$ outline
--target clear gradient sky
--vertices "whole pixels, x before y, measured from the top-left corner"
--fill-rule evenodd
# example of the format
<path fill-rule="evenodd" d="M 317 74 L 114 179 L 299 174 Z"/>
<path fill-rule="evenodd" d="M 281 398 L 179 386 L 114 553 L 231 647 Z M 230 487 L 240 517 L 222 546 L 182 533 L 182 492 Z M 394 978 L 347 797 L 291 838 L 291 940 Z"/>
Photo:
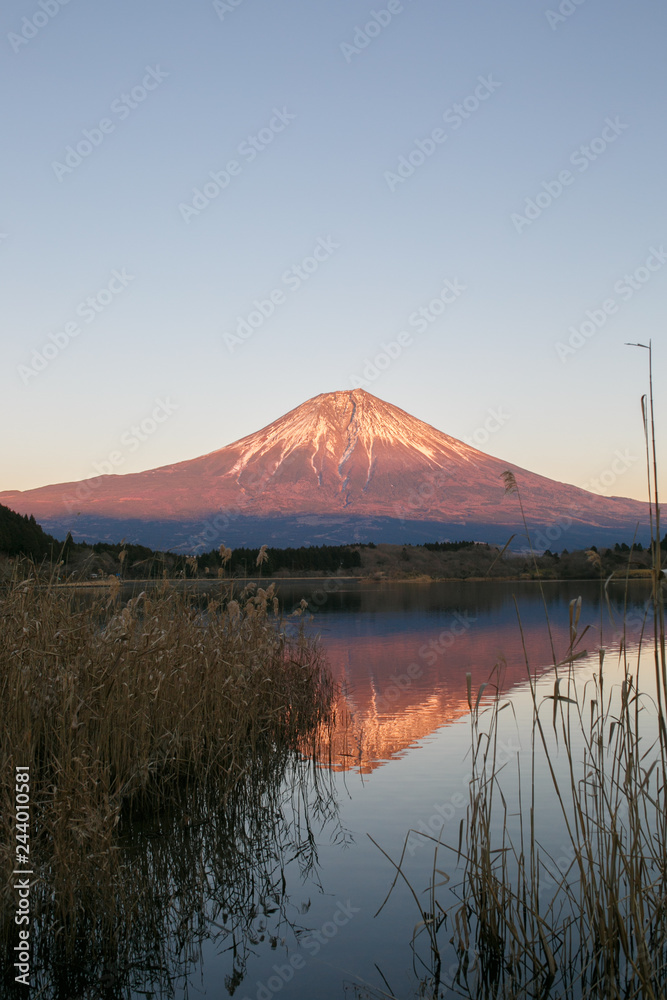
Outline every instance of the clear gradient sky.
<path fill-rule="evenodd" d="M 667 383 L 667 203 L 665 198 L 666 8 L 662 0 L 523 0 L 500 4 L 495 0 L 283 0 L 141 0 L 8 0 L 0 13 L 4 131 L 0 251 L 4 281 L 1 384 L 4 426 L 0 489 L 21 489 L 90 477 L 118 450 L 117 473 L 137 471 L 205 454 L 252 432 L 318 393 L 360 386 L 441 429 L 534 472 L 609 494 L 646 498 L 639 399 L 646 386 L 647 353 L 622 344 L 653 337 L 658 425 L 667 459 L 664 394 Z"/>

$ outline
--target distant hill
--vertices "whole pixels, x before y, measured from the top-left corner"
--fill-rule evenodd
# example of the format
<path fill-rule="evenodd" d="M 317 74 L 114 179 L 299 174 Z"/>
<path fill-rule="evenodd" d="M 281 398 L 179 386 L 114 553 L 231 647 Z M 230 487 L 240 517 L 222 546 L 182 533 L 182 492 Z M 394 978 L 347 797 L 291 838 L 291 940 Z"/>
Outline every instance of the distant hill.
<path fill-rule="evenodd" d="M 456 541 L 401 545 L 380 543 L 306 546 L 296 548 L 267 547 L 261 570 L 263 578 L 297 576 L 349 576 L 376 579 L 472 579 L 495 578 L 533 579 L 538 575 L 545 579 L 594 579 L 612 574 L 624 576 L 630 566 L 631 575 L 646 574 L 651 561 L 649 552 L 639 542 L 632 551 L 626 542 L 616 543 L 613 549 L 582 551 L 563 552 L 561 557 L 547 549 L 543 556 L 500 555 L 500 548 L 473 541 Z M 238 580 L 256 577 L 259 548 L 235 548 L 223 564 L 221 552 L 214 548 L 193 559 L 174 552 L 157 551 L 125 541 L 88 543 L 74 542 L 69 534 L 64 542 L 46 533 L 32 516 L 21 515 L 0 504 L 0 557 L 26 556 L 38 562 L 59 563 L 58 578 L 77 582 L 118 575 L 126 581 L 156 578 L 215 580 L 234 578 Z M 667 553 L 666 534 L 660 547 Z"/>

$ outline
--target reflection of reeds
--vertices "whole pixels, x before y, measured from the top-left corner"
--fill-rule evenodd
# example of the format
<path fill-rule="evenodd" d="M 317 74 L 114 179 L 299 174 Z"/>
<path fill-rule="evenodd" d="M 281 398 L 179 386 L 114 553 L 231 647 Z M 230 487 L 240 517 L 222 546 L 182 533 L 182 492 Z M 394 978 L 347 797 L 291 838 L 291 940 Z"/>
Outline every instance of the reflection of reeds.
<path fill-rule="evenodd" d="M 497 759 L 503 709 L 509 706 L 498 695 L 490 708 L 470 691 L 472 774 L 467 815 L 461 826 L 458 843 L 437 843 L 426 908 L 411 886 L 421 914 L 416 931 L 427 931 L 428 992 L 421 995 L 439 996 L 438 989 L 447 984 L 455 995 L 478 998 L 557 998 L 601 1000 L 612 998 L 664 998 L 667 988 L 667 793 L 664 743 L 654 700 L 638 691 L 636 670 L 622 651 L 620 684 L 610 685 L 602 649 L 594 678 L 582 687 L 574 670 L 578 607 L 572 602 L 572 648 L 549 695 L 540 696 L 537 683 L 528 670 L 533 710 L 530 772 L 514 782 Z M 567 849 L 557 863 L 551 844 L 564 842 Z M 409 884 L 403 856 L 395 867 Z M 449 862 L 462 864 L 458 879 Z M 438 934 L 447 925 L 449 945 Z"/>
<path fill-rule="evenodd" d="M 416 899 L 421 918 L 414 932 L 427 932 L 427 956 L 423 956 L 420 996 L 439 997 L 445 984 L 454 995 L 484 1000 L 557 997 L 566 1000 L 660 1000 L 667 995 L 667 672 L 652 392 L 650 409 L 642 399 L 651 510 L 652 594 L 646 612 L 653 625 L 654 680 L 639 682 L 644 629 L 636 664 L 632 665 L 624 636 L 620 646 L 617 683 L 611 683 L 603 647 L 599 651 L 596 673 L 583 687 L 577 676 L 581 598 L 570 604 L 570 645 L 559 662 L 554 654 L 552 691 L 544 696 L 525 656 L 532 710 L 532 739 L 528 778 L 519 771 L 515 783 L 502 769 L 497 753 L 505 703 L 498 693 L 490 709 L 468 686 L 472 768 L 467 815 L 461 824 L 458 844 L 445 844 L 416 830 L 410 833 L 436 841 L 427 910 L 410 883 L 403 855 L 395 867 Z M 544 839 L 559 835 L 563 837 L 567 852 L 556 861 Z M 455 859 L 462 865 L 457 881 L 449 875 L 447 859 Z M 505 474 L 507 491 L 519 492 L 514 475 Z M 447 925 L 449 944 L 438 933 Z"/>
<path fill-rule="evenodd" d="M 230 953 L 225 968 L 225 985 L 229 993 L 244 979 L 248 957 L 262 939 L 276 947 L 294 935 L 297 906 L 290 903 L 286 888 L 294 857 L 302 868 L 313 869 L 318 862 L 310 822 L 336 823 L 336 803 L 326 776 L 285 749 L 255 759 L 228 799 L 214 787 L 185 790 L 163 810 L 132 824 L 115 842 L 116 859 L 112 877 L 100 876 L 94 907 L 88 897 L 74 912 L 55 920 L 46 882 L 36 884 L 33 901 L 39 914 L 35 923 L 34 986 L 47 996 L 63 1000 L 129 996 L 130 992 L 168 998 L 194 980 L 206 940 L 215 942 L 216 951 Z"/>
<path fill-rule="evenodd" d="M 35 872 L 32 902 L 42 941 L 49 941 L 48 927 L 59 927 L 58 948 L 81 941 L 82 924 L 150 928 L 149 916 L 132 885 L 132 865 L 119 845 L 123 831 L 139 822 L 159 823 L 158 817 L 169 810 L 185 832 L 198 823 L 221 824 L 204 792 L 215 788 L 215 799 L 231 814 L 248 793 L 248 782 L 266 760 L 264 790 L 281 775 L 329 714 L 333 686 L 316 647 L 293 629 L 288 634 L 274 617 L 273 589 L 244 592 L 236 602 L 219 593 L 198 605 L 167 586 L 121 603 L 117 592 L 106 595 L 85 606 L 69 592 L 41 583 L 34 577 L 10 584 L 0 595 L 0 698 L 2 702 L 0 848 L 5 873 L 13 871 L 13 772 L 17 765 L 31 769 L 31 867 Z M 3 885 L 4 943 L 13 944 L 14 879 L 10 874 Z"/>

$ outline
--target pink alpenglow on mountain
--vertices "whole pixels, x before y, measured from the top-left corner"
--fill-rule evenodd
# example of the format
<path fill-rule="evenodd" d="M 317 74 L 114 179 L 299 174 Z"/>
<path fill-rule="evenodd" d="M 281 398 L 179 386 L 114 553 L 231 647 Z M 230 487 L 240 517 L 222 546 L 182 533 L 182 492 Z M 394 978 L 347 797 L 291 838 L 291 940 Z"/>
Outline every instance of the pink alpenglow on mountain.
<path fill-rule="evenodd" d="M 0 494 L 0 502 L 21 513 L 31 514 L 50 532 L 72 531 L 75 538 L 120 540 L 123 536 L 151 545 L 193 551 L 214 548 L 221 540 L 238 545 L 283 545 L 376 540 L 403 542 L 458 538 L 503 542 L 520 524 L 517 497 L 505 495 L 501 474 L 508 468 L 517 476 L 528 521 L 540 535 L 535 547 L 573 547 L 581 535 L 584 545 L 605 538 L 611 543 L 648 526 L 647 505 L 628 499 L 603 497 L 546 478 L 487 455 L 360 389 L 319 394 L 250 436 L 201 457 L 139 473 L 99 476 L 88 480 Z"/>

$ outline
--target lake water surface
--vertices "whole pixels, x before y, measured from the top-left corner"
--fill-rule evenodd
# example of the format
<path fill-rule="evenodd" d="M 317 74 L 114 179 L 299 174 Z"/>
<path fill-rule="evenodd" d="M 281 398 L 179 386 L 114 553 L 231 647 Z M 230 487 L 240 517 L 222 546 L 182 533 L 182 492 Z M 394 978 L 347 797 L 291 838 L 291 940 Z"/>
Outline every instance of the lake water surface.
<path fill-rule="evenodd" d="M 341 690 L 336 729 L 330 749 L 332 770 L 325 794 L 327 806 L 318 810 L 317 799 L 303 794 L 297 807 L 287 796 L 284 815 L 289 826 L 296 812 L 309 811 L 308 862 L 304 867 L 303 838 L 284 852 L 284 892 L 274 907 L 260 905 L 241 967 L 225 927 L 213 927 L 188 978 L 192 995 L 226 998 L 232 985 L 236 997 L 266 1000 L 277 995 L 303 1000 L 382 996 L 381 989 L 398 997 L 414 997 L 427 971 L 428 948 L 423 948 L 424 966 L 409 947 L 419 915 L 415 902 L 400 880 L 383 911 L 375 917 L 393 879 L 394 869 L 368 835 L 397 861 L 410 828 L 440 835 L 455 847 L 468 799 L 470 733 L 466 674 L 471 673 L 473 696 L 488 681 L 483 697 L 491 695 L 498 676 L 513 707 L 501 749 L 509 762 L 529 751 L 530 713 L 525 656 L 546 693 L 553 688 L 552 643 L 558 660 L 565 656 L 569 642 L 569 602 L 580 595 L 584 598 L 579 629 L 591 625 L 577 650 L 591 653 L 577 662 L 582 679 L 598 670 L 598 646 L 609 646 L 608 669 L 613 671 L 612 649 L 619 644 L 624 589 L 610 589 L 616 620 L 612 620 L 597 583 L 544 583 L 548 618 L 536 583 L 382 583 L 328 581 L 327 590 L 310 581 L 280 586 L 286 611 L 304 597 L 318 610 L 306 627 L 318 632 Z M 415 888 L 426 888 L 433 869 L 433 843 L 414 835 L 409 838 L 405 866 Z M 637 642 L 648 591 L 645 585 L 634 584 L 628 601 L 629 645 Z M 553 810 L 552 794 L 544 774 L 543 816 Z M 556 834 L 550 850 L 565 851 Z"/>
<path fill-rule="evenodd" d="M 140 862 L 149 880 L 164 871 L 173 913 L 169 942 L 154 942 L 159 961 L 146 953 L 146 969 L 116 970 L 137 997 L 151 995 L 150 979 L 170 984 L 167 992 L 176 997 L 239 998 L 243 1000 L 341 1000 L 345 998 L 416 997 L 429 972 L 429 951 L 423 934 L 410 946 L 420 915 L 414 898 L 400 878 L 385 908 L 376 916 L 396 873 L 380 848 L 397 862 L 410 829 L 403 867 L 419 895 L 433 875 L 433 843 L 418 833 L 438 836 L 455 849 L 468 802 L 470 731 L 467 674 L 471 675 L 472 699 L 484 684 L 481 704 L 493 697 L 498 682 L 511 708 L 505 711 L 498 756 L 508 764 L 508 809 L 516 814 L 516 762 L 530 758 L 531 708 L 526 657 L 542 698 L 554 689 L 554 664 L 568 651 L 570 601 L 583 596 L 579 633 L 590 626 L 576 650 L 588 653 L 576 661 L 581 684 L 599 670 L 599 646 L 609 648 L 604 669 L 614 676 L 624 603 L 623 587 L 609 587 L 612 615 L 598 583 L 544 583 L 546 612 L 539 586 L 533 582 L 389 583 L 333 580 L 280 583 L 280 597 L 287 614 L 304 598 L 317 613 L 305 615 L 308 632 L 319 636 L 340 689 L 335 728 L 318 761 L 305 761 L 277 795 L 244 805 L 237 824 L 216 829 L 215 838 L 230 842 L 211 843 L 212 833 L 175 825 L 169 840 L 147 839 Z M 547 773 L 537 770 L 541 835 L 555 859 L 568 855 Z M 626 611 L 628 649 L 637 649 L 649 586 L 638 582 L 630 587 Z M 194 920 L 181 901 L 188 884 L 203 887 L 203 901 Z M 456 851 L 441 851 L 438 866 L 456 878 Z M 446 955 L 451 928 L 442 930 L 445 983 L 454 954 Z"/>

